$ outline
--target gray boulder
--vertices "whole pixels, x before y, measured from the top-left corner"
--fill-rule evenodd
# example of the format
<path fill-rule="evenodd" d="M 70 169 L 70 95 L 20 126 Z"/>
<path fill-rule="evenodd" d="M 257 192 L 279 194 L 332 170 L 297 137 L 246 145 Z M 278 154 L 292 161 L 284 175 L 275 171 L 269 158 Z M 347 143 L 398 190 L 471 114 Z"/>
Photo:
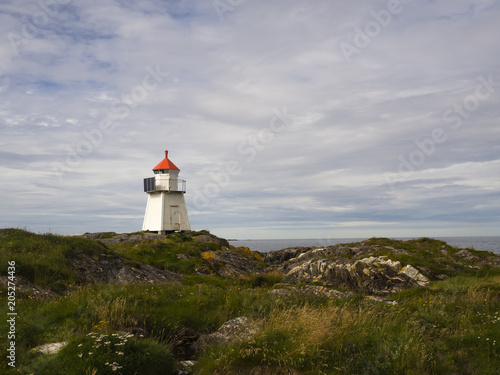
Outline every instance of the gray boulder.
<path fill-rule="evenodd" d="M 241 316 L 230 320 L 222 325 L 217 331 L 210 334 L 200 336 L 197 341 L 193 344 L 193 348 L 196 352 L 200 352 L 212 345 L 217 344 L 221 344 L 240 341 L 249 339 L 253 337 L 258 333 L 259 327 L 256 322 L 245 316 Z"/>

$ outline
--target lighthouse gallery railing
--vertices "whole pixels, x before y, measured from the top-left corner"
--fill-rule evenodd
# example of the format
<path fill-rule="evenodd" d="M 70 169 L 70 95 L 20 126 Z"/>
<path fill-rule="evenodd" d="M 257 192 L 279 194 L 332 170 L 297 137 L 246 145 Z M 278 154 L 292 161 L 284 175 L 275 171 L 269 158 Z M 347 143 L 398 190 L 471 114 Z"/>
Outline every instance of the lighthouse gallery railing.
<path fill-rule="evenodd" d="M 162 186 L 156 186 L 155 177 L 144 178 L 144 192 L 150 193 L 155 192 L 164 191 L 175 192 L 179 192 L 186 193 L 186 180 L 170 180 L 170 186 L 166 187 Z"/>

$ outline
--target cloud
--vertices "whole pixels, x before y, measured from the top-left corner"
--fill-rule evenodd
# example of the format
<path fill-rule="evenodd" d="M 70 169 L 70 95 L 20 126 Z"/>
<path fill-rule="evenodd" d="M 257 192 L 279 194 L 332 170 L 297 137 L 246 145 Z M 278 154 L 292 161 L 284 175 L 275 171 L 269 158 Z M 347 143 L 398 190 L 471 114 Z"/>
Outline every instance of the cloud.
<path fill-rule="evenodd" d="M 498 18 L 500 7 L 494 0 L 422 3 L 407 0 L 391 12 L 386 0 L 339 4 L 326 1 L 291 0 L 284 3 L 259 0 L 229 5 L 221 18 L 212 1 L 122 1 L 20 0 L 3 2 L 0 13 L 0 115 L 1 226 L 64 233 L 107 230 L 132 231 L 140 229 L 146 201 L 141 179 L 149 176 L 167 148 L 187 183 L 186 199 L 193 229 L 207 228 L 224 237 L 264 237 L 410 235 L 495 234 L 498 227 L 499 163 L 498 128 L 500 83 Z M 271 125 L 277 111 L 285 111 L 290 121 L 278 132 Z M 202 205 L 195 199 L 214 183 L 217 189 Z M 347 58 L 341 44 L 348 43 L 358 50 Z M 476 88 L 491 77 L 492 86 Z M 228 173 L 230 165 L 238 165 L 238 172 Z"/>

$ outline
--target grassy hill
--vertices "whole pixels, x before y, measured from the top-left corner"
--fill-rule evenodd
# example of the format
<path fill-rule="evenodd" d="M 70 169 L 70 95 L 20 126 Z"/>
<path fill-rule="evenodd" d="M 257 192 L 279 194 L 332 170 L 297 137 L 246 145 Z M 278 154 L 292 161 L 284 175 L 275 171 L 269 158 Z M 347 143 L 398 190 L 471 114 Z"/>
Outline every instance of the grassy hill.
<path fill-rule="evenodd" d="M 141 232 L 121 236 L 111 233 L 94 236 L 60 236 L 49 234 L 36 234 L 17 229 L 1 229 L 0 237 L 1 312 L 4 318 L 0 328 L 0 349 L 7 354 L 11 341 L 15 341 L 15 368 L 10 367 L 7 355 L 1 355 L 0 366 L 9 374 L 176 374 L 182 367 L 182 361 L 193 358 L 197 362 L 186 371 L 199 374 L 497 374 L 500 367 L 500 273 L 489 253 L 453 248 L 440 241 L 425 239 L 406 241 L 375 239 L 346 246 L 345 258 L 382 255 L 414 266 L 433 280 L 428 287 L 408 290 L 391 296 L 393 304 L 367 299 L 359 290 L 340 298 L 306 292 L 305 283 L 295 284 L 276 271 L 276 265 L 266 264 L 262 255 L 244 248 L 228 248 L 227 242 L 205 231 L 157 237 Z M 229 320 L 241 316 L 248 317 L 259 329 L 253 336 L 208 346 L 202 351 L 195 352 L 192 344 L 201 336 L 211 334 Z M 15 262 L 15 339 L 9 339 L 8 301 L 9 262 Z M 68 343 L 56 354 L 43 354 L 37 346 L 57 342 Z M 228 264 L 238 268 L 233 277 L 222 277 L 221 269 Z M 352 250 L 363 248 L 372 249 L 366 254 Z"/>

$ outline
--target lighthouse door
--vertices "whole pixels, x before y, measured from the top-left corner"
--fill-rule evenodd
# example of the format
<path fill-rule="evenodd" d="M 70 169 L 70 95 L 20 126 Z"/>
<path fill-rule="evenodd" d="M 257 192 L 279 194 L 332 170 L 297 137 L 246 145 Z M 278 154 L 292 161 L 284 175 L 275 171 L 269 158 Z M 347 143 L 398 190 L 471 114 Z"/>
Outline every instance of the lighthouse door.
<path fill-rule="evenodd" d="M 180 230 L 180 215 L 179 206 L 170 206 L 170 216 L 171 228 L 174 230 Z"/>

